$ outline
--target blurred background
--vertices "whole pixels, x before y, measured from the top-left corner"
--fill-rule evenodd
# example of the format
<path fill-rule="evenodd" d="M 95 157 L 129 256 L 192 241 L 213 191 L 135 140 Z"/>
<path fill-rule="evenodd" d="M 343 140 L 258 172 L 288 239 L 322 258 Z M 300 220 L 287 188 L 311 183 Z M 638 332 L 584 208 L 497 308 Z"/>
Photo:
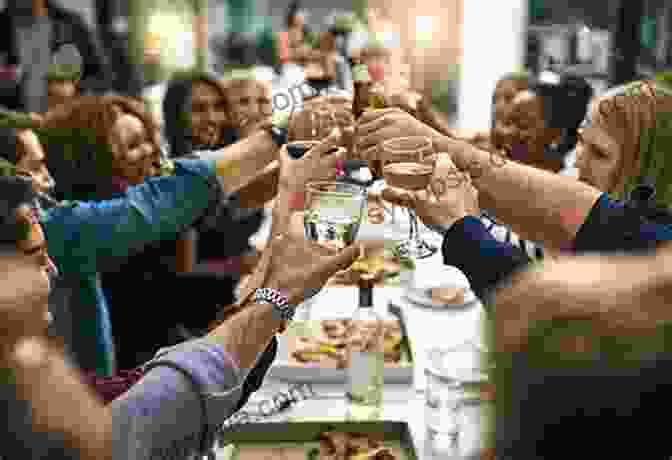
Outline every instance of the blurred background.
<path fill-rule="evenodd" d="M 432 91 L 434 103 L 460 127 L 489 127 L 488 109 L 495 82 L 504 74 L 525 69 L 537 73 L 547 70 L 570 70 L 588 78 L 598 93 L 608 86 L 642 77 L 650 77 L 672 66 L 672 2 L 663 0 L 600 0 L 591 2 L 579 0 L 426 0 L 420 3 L 385 0 L 304 0 L 297 4 L 287 0 L 51 0 L 81 15 L 102 43 L 114 75 L 113 90 L 134 94 L 146 94 L 166 80 L 173 71 L 198 66 L 224 74 L 236 66 L 254 66 L 260 77 L 274 82 L 274 91 L 286 91 L 301 78 L 287 78 L 277 59 L 277 33 L 287 29 L 287 18 L 291 7 L 303 13 L 306 27 L 315 36 L 332 29 L 335 17 L 351 14 L 363 27 L 385 29 L 385 46 L 396 51 L 396 62 L 406 68 L 412 87 L 420 91 Z M 338 34 L 338 46 L 348 58 L 348 35 Z M 375 12 L 376 25 L 371 24 L 371 11 Z M 3 9 L 7 1 L 0 0 Z"/>

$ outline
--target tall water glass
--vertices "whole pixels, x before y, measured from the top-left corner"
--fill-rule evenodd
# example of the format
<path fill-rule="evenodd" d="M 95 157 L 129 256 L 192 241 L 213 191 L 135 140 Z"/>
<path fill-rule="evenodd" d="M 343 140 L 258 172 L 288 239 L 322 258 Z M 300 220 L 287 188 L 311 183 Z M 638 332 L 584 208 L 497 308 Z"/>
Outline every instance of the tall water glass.
<path fill-rule="evenodd" d="M 481 361 L 481 353 L 472 344 L 468 343 L 453 348 L 431 347 L 427 352 L 428 365 L 425 369 L 426 383 L 426 396 L 425 419 L 429 444 L 434 452 L 446 455 L 460 453 L 464 446 L 460 446 L 460 439 L 464 437 L 467 427 L 473 432 L 474 427 L 465 425 L 465 411 L 467 407 L 481 404 L 482 390 L 487 382 L 488 377 Z"/>

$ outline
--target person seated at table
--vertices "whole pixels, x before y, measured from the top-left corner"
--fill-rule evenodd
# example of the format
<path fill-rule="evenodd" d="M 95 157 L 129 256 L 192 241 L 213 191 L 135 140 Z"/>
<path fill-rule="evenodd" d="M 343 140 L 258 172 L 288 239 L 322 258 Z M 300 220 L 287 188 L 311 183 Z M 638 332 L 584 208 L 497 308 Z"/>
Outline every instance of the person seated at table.
<path fill-rule="evenodd" d="M 261 215 L 237 207 L 234 196 L 221 202 L 211 223 L 198 229 L 194 260 L 189 257 L 193 243 L 186 234 L 150 245 L 130 257 L 118 267 L 102 274 L 102 287 L 108 301 L 115 341 L 116 358 L 120 369 L 131 369 L 146 361 L 162 346 L 167 346 L 200 334 L 214 317 L 219 308 L 234 301 L 235 289 L 241 275 L 252 270 L 252 264 L 234 263 L 222 264 L 227 270 L 200 270 L 200 263 L 216 258 L 235 257 L 249 250 L 248 238 L 261 225 Z M 231 130 L 226 130 L 225 87 L 214 75 L 194 74 L 176 76 L 169 84 L 163 107 L 170 155 L 174 157 L 190 157 L 193 142 L 199 149 L 221 149 L 237 140 Z M 138 301 L 135 293 L 145 290 L 155 292 L 154 302 L 162 307 L 163 314 L 152 320 L 157 327 L 150 332 L 138 335 L 134 326 L 138 316 L 137 312 L 126 307 Z M 182 292 L 200 292 L 199 308 L 183 309 Z M 218 240 L 215 252 L 203 240 L 213 233 Z M 184 261 L 198 264 L 186 271 Z M 218 229 L 227 228 L 225 238 Z"/>
<path fill-rule="evenodd" d="M 496 409 L 494 447 L 496 458 L 504 460 L 526 458 L 562 459 L 569 458 L 669 458 L 672 453 L 667 437 L 667 426 L 659 421 L 671 404 L 670 396 L 672 353 L 668 341 L 672 319 L 668 300 L 672 294 L 672 254 L 669 248 L 663 248 L 653 255 L 639 256 L 626 255 L 565 257 L 550 265 L 522 273 L 495 294 L 494 303 L 497 313 L 494 318 L 492 344 L 497 357 L 494 378 L 496 390 Z"/>
<path fill-rule="evenodd" d="M 661 243 L 672 239 L 672 220 L 668 211 L 672 183 L 668 177 L 664 154 L 670 147 L 669 137 L 672 109 L 672 91 L 663 85 L 650 82 L 634 82 L 610 93 L 593 104 L 585 125 L 579 133 L 578 164 L 582 182 L 493 156 L 468 144 L 445 137 L 398 109 L 387 109 L 364 114 L 358 127 L 358 147 L 365 157 L 374 153 L 378 144 L 388 138 L 412 135 L 431 136 L 439 151 L 448 152 L 455 164 L 454 169 L 449 159 L 442 160 L 445 166 L 437 169 L 432 196 L 425 192 L 400 194 L 390 189 L 387 193 L 388 201 L 400 200 L 414 206 L 423 221 L 444 234 L 444 263 L 460 268 L 469 279 L 474 290 L 481 295 L 529 262 L 529 258 L 515 251 L 510 244 L 498 242 L 487 231 L 479 218 L 473 189 L 478 190 L 478 203 L 484 204 L 521 234 L 557 249 L 570 249 L 576 252 L 634 252 L 654 250 Z"/>
<path fill-rule="evenodd" d="M 149 179 L 147 184 L 126 188 L 119 198 L 99 203 L 70 202 L 50 209 L 41 217 L 56 260 L 64 275 L 64 281 L 59 282 L 60 294 L 55 294 L 54 315 L 57 328 L 75 356 L 77 365 L 105 376 L 114 373 L 114 363 L 107 309 L 95 277 L 100 265 L 107 260 L 118 261 L 149 243 L 172 237 L 182 228 L 192 225 L 205 215 L 211 204 L 219 203 L 221 192 L 230 193 L 251 187 L 260 175 L 259 171 L 275 158 L 279 140 L 272 132 L 270 123 L 243 141 L 212 154 L 208 160 L 183 160 L 163 164 L 164 177 Z M 101 191 L 122 190 L 125 184 L 141 184 L 155 167 L 151 159 L 158 148 L 155 144 L 155 128 L 145 115 L 145 109 L 120 96 L 91 97 L 85 96 L 49 114 L 43 124 L 34 126 L 46 148 L 48 164 L 57 180 L 62 179 L 60 196 L 73 195 L 101 196 Z M 3 114 L 3 121 L 26 127 L 37 122 L 25 114 Z M 256 206 L 257 194 L 239 192 L 240 206 Z M 78 235 L 76 248 L 72 246 L 72 233 Z M 89 333 L 74 333 L 80 328 L 90 328 Z M 82 315 L 82 321 L 73 320 L 74 315 Z M 143 209 L 143 214 L 137 214 L 134 209 Z M 217 182 L 217 175 L 226 179 Z"/>
<path fill-rule="evenodd" d="M 445 135 L 470 142 L 484 149 L 494 148 L 499 149 L 503 148 L 501 141 L 493 134 L 508 114 L 512 107 L 513 100 L 519 92 L 527 90 L 529 87 L 531 76 L 528 72 L 515 72 L 504 75 L 497 82 L 492 96 L 491 113 L 491 125 L 489 130 L 468 130 L 449 127 L 446 119 L 432 109 L 429 99 L 418 94 L 414 99 L 418 100 L 411 106 L 411 110 L 406 110 L 412 115 Z M 402 103 L 402 105 L 391 104 L 397 106 L 403 109 L 410 106 Z"/>
<path fill-rule="evenodd" d="M 568 155 L 576 146 L 578 139 L 578 129 L 586 114 L 587 107 L 593 92 L 589 84 L 585 79 L 566 74 L 562 75 L 549 74 L 543 79 L 531 81 L 529 88 L 516 92 L 507 108 L 505 101 L 495 107 L 496 123 L 491 136 L 491 148 L 504 150 L 510 159 L 553 172 L 560 172 L 565 167 Z M 483 210 L 482 218 L 491 234 L 501 241 L 510 242 L 524 250 L 532 259 L 541 260 L 544 256 L 543 246 L 539 243 L 523 240 L 507 226 L 499 222 L 492 212 Z"/>
<path fill-rule="evenodd" d="M 493 132 L 493 145 L 505 149 L 510 158 L 516 161 L 553 172 L 559 172 L 565 167 L 566 157 L 576 146 L 578 139 L 578 129 L 586 115 L 588 105 L 593 95 L 592 87 L 585 79 L 568 74 L 560 75 L 549 73 L 532 82 L 529 89 L 518 92 L 513 99 L 510 109 L 503 114 Z"/>
<path fill-rule="evenodd" d="M 0 455 L 25 459 L 58 457 L 62 458 L 106 459 L 120 458 L 137 460 L 205 452 L 212 444 L 214 431 L 240 407 L 240 403 L 248 396 L 244 382 L 254 370 L 268 345 L 292 318 L 296 306 L 319 291 L 330 277 L 351 265 L 359 255 L 359 246 L 353 245 L 336 254 L 315 243 L 287 234 L 289 218 L 308 180 L 335 168 L 336 157 L 328 155 L 331 145 L 325 144 L 314 149 L 301 160 L 290 160 L 285 149 L 281 153 L 280 193 L 274 208 L 272 236 L 262 262 L 243 290 L 239 302 L 226 311 L 225 320 L 205 337 L 162 350 L 144 368 L 144 375 L 129 391 L 106 407 L 81 383 L 77 370 L 71 368 L 58 350 L 53 349 L 46 337 L 46 316 L 52 278 L 58 275 L 49 257 L 49 242 L 36 215 L 35 192 L 29 178 L 17 176 L 14 166 L 5 163 L 0 170 L 0 284 L 0 367 L 3 371 L 0 383 L 1 402 L 7 421 L 0 433 Z"/>
<path fill-rule="evenodd" d="M 270 83 L 255 79 L 255 75 L 234 75 L 233 78 L 224 83 L 225 89 L 225 97 L 227 121 L 227 126 L 234 129 L 238 134 L 238 138 L 244 138 L 248 136 L 257 122 L 272 114 L 272 93 Z"/>
<path fill-rule="evenodd" d="M 490 131 L 486 137 L 495 148 L 501 148 L 503 147 L 493 135 L 494 132 L 505 119 L 512 108 L 515 97 L 521 92 L 529 89 L 531 76 L 528 72 L 513 72 L 505 75 L 498 80 L 495 86 L 492 98 L 491 113 L 491 124 Z"/>

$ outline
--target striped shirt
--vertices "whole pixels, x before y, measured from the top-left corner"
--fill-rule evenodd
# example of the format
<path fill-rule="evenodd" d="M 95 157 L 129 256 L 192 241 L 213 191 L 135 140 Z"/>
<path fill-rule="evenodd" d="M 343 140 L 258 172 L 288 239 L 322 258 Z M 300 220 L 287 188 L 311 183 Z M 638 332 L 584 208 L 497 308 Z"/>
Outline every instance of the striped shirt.
<path fill-rule="evenodd" d="M 498 222 L 486 212 L 482 212 L 480 218 L 489 233 L 498 241 L 510 244 L 520 250 L 533 261 L 537 261 L 543 259 L 544 256 L 543 247 L 538 243 L 522 239 L 507 226 Z"/>

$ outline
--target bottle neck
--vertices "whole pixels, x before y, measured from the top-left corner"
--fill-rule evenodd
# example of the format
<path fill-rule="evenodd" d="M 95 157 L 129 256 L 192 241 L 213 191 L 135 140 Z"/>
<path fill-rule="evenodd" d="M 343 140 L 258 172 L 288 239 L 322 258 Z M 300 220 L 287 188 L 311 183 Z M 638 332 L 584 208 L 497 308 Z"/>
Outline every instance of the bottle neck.
<path fill-rule="evenodd" d="M 359 286 L 359 308 L 364 308 L 364 309 L 373 307 L 373 290 L 372 286 Z"/>

